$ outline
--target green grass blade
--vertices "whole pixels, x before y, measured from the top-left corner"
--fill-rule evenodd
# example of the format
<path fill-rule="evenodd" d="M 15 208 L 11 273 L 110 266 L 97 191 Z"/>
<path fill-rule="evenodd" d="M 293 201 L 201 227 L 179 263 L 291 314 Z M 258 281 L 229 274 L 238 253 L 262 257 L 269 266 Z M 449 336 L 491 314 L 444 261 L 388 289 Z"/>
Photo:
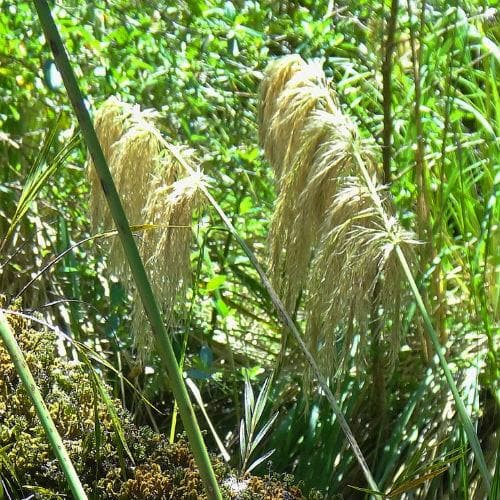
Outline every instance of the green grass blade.
<path fill-rule="evenodd" d="M 494 476 L 488 498 L 491 500 L 495 500 L 500 498 L 500 450 L 498 450 L 496 456 L 496 464 Z"/>
<path fill-rule="evenodd" d="M 12 330 L 3 312 L 0 311 L 0 336 L 9 354 L 17 372 L 34 406 L 54 453 L 57 458 L 66 477 L 71 490 L 75 499 L 87 499 L 81 483 L 48 410 L 38 387 L 30 371 L 23 354 L 15 338 Z"/>
<path fill-rule="evenodd" d="M 405 257 L 399 246 L 396 246 L 396 251 L 401 264 L 424 321 L 428 335 L 438 356 L 440 364 L 445 376 L 448 385 L 455 401 L 456 408 L 468 439 L 476 459 L 480 473 L 485 483 L 487 491 L 491 486 L 492 478 L 484 457 L 479 440 L 464 404 L 461 398 L 445 357 L 436 332 L 435 331 L 430 318 Z"/>
<path fill-rule="evenodd" d="M 246 470 L 246 473 L 249 473 L 268 458 L 275 452 L 275 449 L 271 449 L 265 453 L 251 464 L 250 464 Z"/>
<path fill-rule="evenodd" d="M 193 380 L 187 378 L 186 383 L 192 392 L 195 399 L 198 404 L 201 411 L 212 433 L 212 435 L 216 443 L 223 458 L 226 462 L 230 462 L 230 456 L 218 434 L 207 412 L 200 392 Z"/>
<path fill-rule="evenodd" d="M 64 162 L 77 144 L 79 140 L 79 135 L 74 135 L 57 154 L 51 163 L 47 163 L 48 154 L 51 147 L 54 142 L 58 127 L 59 118 L 51 129 L 29 172 L 13 217 L 2 242 L 1 249 L 5 245 L 17 226 L 29 209 L 31 205 L 50 178 Z"/>
<path fill-rule="evenodd" d="M 118 444 L 126 453 L 133 464 L 135 463 L 134 459 L 125 439 L 125 433 L 123 428 L 115 406 L 110 396 L 106 387 L 95 370 L 87 356 L 80 351 L 80 353 L 94 383 L 96 389 L 107 410 L 111 420 L 112 425 L 114 429 Z"/>
<path fill-rule="evenodd" d="M 255 450 L 262 440 L 266 435 L 276 420 L 278 416 L 278 413 L 273 414 L 270 418 L 260 430 L 253 439 L 249 452 L 250 456 Z"/>

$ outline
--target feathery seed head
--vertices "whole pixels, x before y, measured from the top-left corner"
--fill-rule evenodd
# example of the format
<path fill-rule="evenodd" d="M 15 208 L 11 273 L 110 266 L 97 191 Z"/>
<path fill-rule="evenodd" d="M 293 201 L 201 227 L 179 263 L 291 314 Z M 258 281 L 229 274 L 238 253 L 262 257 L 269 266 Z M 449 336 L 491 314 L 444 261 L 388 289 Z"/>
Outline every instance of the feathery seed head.
<path fill-rule="evenodd" d="M 399 325 L 400 278 L 394 250 L 398 246 L 406 248 L 414 242 L 412 235 L 402 230 L 394 216 L 390 200 L 384 199 L 383 188 L 376 182 L 377 168 L 373 156 L 373 147 L 362 141 L 355 123 L 342 112 L 320 67 L 306 64 L 299 56 L 289 56 L 269 64 L 261 87 L 260 100 L 260 139 L 266 155 L 274 170 L 278 189 L 278 197 L 270 231 L 270 276 L 288 311 L 296 310 L 301 291 L 304 290 L 307 325 L 306 335 L 309 346 L 328 375 L 333 377 L 333 360 L 339 360 L 344 364 L 350 354 L 355 334 L 360 338 L 358 354 L 363 359 L 369 340 L 368 333 L 373 322 L 392 317 L 392 325 Z M 381 332 L 383 342 L 393 361 L 398 345 L 398 334 Z M 371 176 L 371 186 L 364 181 Z"/>
<path fill-rule="evenodd" d="M 191 225 L 193 213 L 201 204 L 200 188 L 204 182 L 204 176 L 196 166 L 193 151 L 185 147 L 168 144 L 152 121 L 157 117 L 157 113 L 151 110 L 141 111 L 139 107 L 123 103 L 114 97 L 105 102 L 96 114 L 95 124 L 97 133 L 128 219 L 131 225 L 149 225 L 137 242 L 156 297 L 161 298 L 167 324 L 180 300 L 185 293 L 190 280 L 190 257 Z M 108 230 L 113 228 L 112 220 L 91 161 L 89 163 L 89 176 L 91 183 L 91 217 L 95 228 L 103 226 Z M 134 292 L 134 310 L 132 328 L 140 352 L 144 354 L 151 341 L 149 331 L 144 330 L 144 313 L 138 294 Z M 108 249 L 110 267 L 126 284 L 130 284 L 128 267 L 120 242 L 115 238 Z"/>
<path fill-rule="evenodd" d="M 300 142 L 297 137 L 300 133 L 302 127 L 310 112 L 317 106 L 319 101 L 326 98 L 325 89 L 317 83 L 325 78 L 320 67 L 316 65 L 308 65 L 298 56 L 288 56 L 270 64 L 261 86 L 260 101 L 260 141 L 274 170 L 279 189 L 281 189 L 280 182 L 281 177 L 289 170 L 294 153 L 294 146 Z"/>

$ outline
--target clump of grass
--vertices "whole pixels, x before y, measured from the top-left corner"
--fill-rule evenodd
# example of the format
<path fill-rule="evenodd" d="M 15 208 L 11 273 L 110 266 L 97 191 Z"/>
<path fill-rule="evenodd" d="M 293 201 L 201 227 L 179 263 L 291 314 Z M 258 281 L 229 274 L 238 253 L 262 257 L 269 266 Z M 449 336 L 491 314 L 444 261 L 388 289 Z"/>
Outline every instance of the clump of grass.
<path fill-rule="evenodd" d="M 321 68 L 306 63 L 296 56 L 289 56 L 269 65 L 264 78 L 260 100 L 260 138 L 267 156 L 274 169 L 279 193 L 271 224 L 270 237 L 270 275 L 288 310 L 294 311 L 298 307 L 302 289 L 306 291 L 304 303 L 308 320 L 306 335 L 309 346 L 328 375 L 333 375 L 334 361 L 344 361 L 351 348 L 354 334 L 359 333 L 359 352 L 362 356 L 369 344 L 367 334 L 375 322 L 384 323 L 390 318 L 393 328 L 377 328 L 375 334 L 383 339 L 388 361 L 399 346 L 399 311 L 401 288 L 401 278 L 394 251 L 397 246 L 407 247 L 414 243 L 413 235 L 402 229 L 394 215 L 395 211 L 378 180 L 378 167 L 374 157 L 376 152 L 372 143 L 361 139 L 357 126 L 340 108 Z M 366 174 L 370 177 L 377 194 L 367 185 Z"/>
<path fill-rule="evenodd" d="M 148 110 L 141 111 L 138 106 L 132 106 L 112 97 L 106 101 L 96 113 L 95 127 L 128 219 L 133 226 L 137 226 L 144 230 L 138 242 L 138 246 L 156 295 L 161 298 L 167 324 L 172 317 L 172 313 L 190 282 L 190 259 L 191 223 L 194 212 L 201 204 L 200 188 L 205 179 L 197 166 L 192 149 L 177 147 L 167 142 L 154 123 L 158 113 Z M 102 228 L 108 230 L 113 228 L 112 220 L 98 179 L 89 161 L 89 178 L 91 185 L 91 215 L 94 229 Z M 150 344 L 150 335 L 143 335 L 144 313 L 138 294 L 134 292 L 134 308 L 132 328 L 136 342 L 142 353 Z M 109 247 L 109 263 L 113 272 L 125 282 L 129 282 L 129 272 L 120 243 L 114 240 Z"/>

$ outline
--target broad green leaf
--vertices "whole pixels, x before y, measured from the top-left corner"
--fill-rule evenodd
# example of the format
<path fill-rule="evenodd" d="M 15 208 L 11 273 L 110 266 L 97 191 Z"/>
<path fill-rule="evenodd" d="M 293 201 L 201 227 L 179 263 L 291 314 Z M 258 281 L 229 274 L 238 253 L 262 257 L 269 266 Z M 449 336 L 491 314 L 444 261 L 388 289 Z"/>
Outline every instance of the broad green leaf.
<path fill-rule="evenodd" d="M 240 203 L 239 208 L 239 212 L 240 216 L 245 214 L 251 210 L 253 206 L 253 202 L 251 197 L 247 196 L 243 198 L 243 199 Z"/>
<path fill-rule="evenodd" d="M 216 275 L 207 283 L 206 288 L 207 292 L 210 292 L 218 289 L 225 283 L 227 279 L 227 275 Z"/>

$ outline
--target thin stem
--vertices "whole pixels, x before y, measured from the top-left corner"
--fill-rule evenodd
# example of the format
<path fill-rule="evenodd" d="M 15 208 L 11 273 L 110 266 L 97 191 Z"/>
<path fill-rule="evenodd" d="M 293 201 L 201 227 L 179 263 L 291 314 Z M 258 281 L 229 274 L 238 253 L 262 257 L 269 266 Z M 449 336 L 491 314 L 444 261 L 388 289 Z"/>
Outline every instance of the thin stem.
<path fill-rule="evenodd" d="M 394 49 L 394 40 L 397 21 L 398 5 L 398 0 L 392 0 L 389 20 L 387 24 L 387 35 L 384 50 L 384 57 L 382 69 L 383 88 L 382 92 L 383 98 L 383 147 L 382 151 L 383 157 L 383 171 L 384 175 L 383 184 L 389 184 L 391 177 L 392 138 L 393 120 L 391 107 L 392 97 L 392 60 Z"/>
<path fill-rule="evenodd" d="M 425 162 L 425 141 L 421 109 L 422 99 L 422 89 L 421 68 L 422 50 L 421 43 L 417 45 L 416 33 L 413 25 L 410 21 L 410 41 L 415 92 L 414 113 L 414 119 L 416 131 L 415 171 L 417 191 L 417 197 L 416 208 L 418 237 L 424 243 L 421 248 L 420 263 L 422 272 L 428 263 L 432 261 L 434 252 L 431 235 L 430 204 L 430 196 L 428 190 L 428 175 Z M 419 24 L 419 34 L 422 39 L 423 36 L 423 30 L 425 22 L 425 0 L 423 0 L 420 13 Z M 426 338 L 426 345 L 422 346 L 424 350 L 424 356 L 428 362 L 431 356 L 430 349 Z M 408 10 L 411 19 L 412 7 L 409 0 L 408 1 Z M 427 296 L 424 295 L 425 303 L 429 302 Z"/>
<path fill-rule="evenodd" d="M 181 372 L 178 366 L 172 346 L 137 247 L 121 202 L 80 90 L 58 31 L 45 0 L 33 0 L 48 43 L 51 49 L 79 123 L 85 141 L 93 161 L 105 195 L 138 291 L 152 329 L 163 364 L 167 370 L 171 387 L 175 398 L 178 402 L 179 410 L 185 429 L 209 499 L 222 499 L 216 479 Z"/>
<path fill-rule="evenodd" d="M 383 166 L 383 184 L 388 185 L 391 179 L 392 137 L 393 130 L 392 103 L 392 63 L 394 48 L 394 41 L 397 22 L 398 6 L 398 0 L 392 0 L 390 14 L 386 30 L 387 34 L 384 46 L 384 58 L 382 63 L 383 103 L 383 146 L 382 150 Z M 378 311 L 380 300 L 381 287 L 379 277 L 372 293 L 371 320 L 372 377 L 375 390 L 373 394 L 379 418 L 379 436 L 377 442 L 380 442 L 385 434 L 386 408 L 386 377 L 383 359 L 381 341 L 381 334 L 383 320 Z"/>
<path fill-rule="evenodd" d="M 487 466 L 478 437 L 457 388 L 445 357 L 437 334 L 433 326 L 422 297 L 416 284 L 406 258 L 397 241 L 394 241 L 394 245 L 398 259 L 402 267 L 424 321 L 428 336 L 438 356 L 439 361 L 449 387 L 452 393 L 458 413 L 463 425 L 477 462 L 487 490 L 489 490 L 492 480 L 491 474 Z M 370 192 L 372 199 L 388 233 L 390 233 L 390 223 L 380 198 L 367 170 L 363 160 L 358 152 L 354 152 L 354 156 L 364 180 Z"/>
<path fill-rule="evenodd" d="M 0 310 L 0 336 L 9 354 L 17 372 L 34 406 L 45 433 L 67 479 L 68 483 L 75 498 L 79 500 L 87 499 L 87 496 L 62 441 L 34 379 L 4 313 Z"/>

